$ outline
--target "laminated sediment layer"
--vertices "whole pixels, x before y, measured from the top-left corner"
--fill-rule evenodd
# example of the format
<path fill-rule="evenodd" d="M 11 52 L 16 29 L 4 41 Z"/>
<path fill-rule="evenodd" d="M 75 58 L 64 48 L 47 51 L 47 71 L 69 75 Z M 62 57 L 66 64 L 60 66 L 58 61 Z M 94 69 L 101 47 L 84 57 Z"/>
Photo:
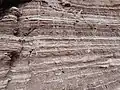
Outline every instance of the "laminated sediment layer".
<path fill-rule="evenodd" d="M 20 5 L 18 8 L 21 13 L 20 17 L 15 16 L 10 13 L 6 14 L 0 21 L 0 79 L 0 90 L 119 90 L 120 86 L 120 40 L 120 33 L 119 29 L 120 25 L 119 16 L 119 0 L 91 0 L 93 1 L 87 0 L 33 0 L 33 1 Z"/>

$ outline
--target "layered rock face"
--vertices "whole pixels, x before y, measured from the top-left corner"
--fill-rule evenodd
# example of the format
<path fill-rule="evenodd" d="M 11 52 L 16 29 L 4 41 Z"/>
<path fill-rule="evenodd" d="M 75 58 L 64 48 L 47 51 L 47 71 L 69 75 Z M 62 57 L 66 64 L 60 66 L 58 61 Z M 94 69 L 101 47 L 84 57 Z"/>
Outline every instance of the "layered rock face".
<path fill-rule="evenodd" d="M 27 3 L 21 5 L 17 7 L 11 7 L 5 15 L 0 21 L 0 90 L 119 90 L 120 88 L 120 37 L 120 33 L 119 26 L 120 28 L 119 14 L 120 4 L 119 0 L 34 0 Z"/>

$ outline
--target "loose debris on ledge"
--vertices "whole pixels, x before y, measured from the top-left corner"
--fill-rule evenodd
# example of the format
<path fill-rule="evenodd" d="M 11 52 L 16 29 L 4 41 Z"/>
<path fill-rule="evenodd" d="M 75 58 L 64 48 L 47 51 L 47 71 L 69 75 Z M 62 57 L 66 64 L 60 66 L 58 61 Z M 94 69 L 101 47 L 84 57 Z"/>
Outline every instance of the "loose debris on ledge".
<path fill-rule="evenodd" d="M 5 14 L 6 16 L 6 12 L 8 12 L 8 9 L 12 7 L 18 7 L 19 5 L 24 3 L 32 1 L 33 0 L 0 0 L 0 20 Z M 14 9 L 15 9 L 16 8 L 14 8 Z M 18 14 L 17 13 L 17 15 L 18 15 Z M 20 14 L 19 13 L 19 15 L 20 15 Z"/>

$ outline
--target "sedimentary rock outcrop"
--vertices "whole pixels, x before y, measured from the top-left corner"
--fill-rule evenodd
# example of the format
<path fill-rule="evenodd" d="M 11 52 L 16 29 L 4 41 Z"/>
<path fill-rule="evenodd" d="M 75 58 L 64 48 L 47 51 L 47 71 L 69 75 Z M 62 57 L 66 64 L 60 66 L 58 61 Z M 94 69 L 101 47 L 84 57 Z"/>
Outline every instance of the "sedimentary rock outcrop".
<path fill-rule="evenodd" d="M 120 33 L 119 29 L 120 25 L 119 16 L 119 0 L 73 0 L 34 0 L 27 3 L 25 3 L 17 7 L 12 8 L 8 9 L 8 13 L 0 20 L 0 66 L 0 90 L 119 90 L 120 86 Z"/>

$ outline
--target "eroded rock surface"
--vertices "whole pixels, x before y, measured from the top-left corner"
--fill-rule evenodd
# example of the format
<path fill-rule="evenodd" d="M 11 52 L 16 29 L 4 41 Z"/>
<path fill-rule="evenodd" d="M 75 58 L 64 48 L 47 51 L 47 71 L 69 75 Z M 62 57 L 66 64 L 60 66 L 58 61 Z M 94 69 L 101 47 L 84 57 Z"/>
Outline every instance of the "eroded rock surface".
<path fill-rule="evenodd" d="M 0 90 L 119 90 L 120 86 L 120 37 L 120 33 L 119 29 L 120 25 L 119 16 L 120 3 L 119 0 L 35 0 L 25 3 L 17 7 L 11 7 L 8 12 L 0 21 Z"/>

